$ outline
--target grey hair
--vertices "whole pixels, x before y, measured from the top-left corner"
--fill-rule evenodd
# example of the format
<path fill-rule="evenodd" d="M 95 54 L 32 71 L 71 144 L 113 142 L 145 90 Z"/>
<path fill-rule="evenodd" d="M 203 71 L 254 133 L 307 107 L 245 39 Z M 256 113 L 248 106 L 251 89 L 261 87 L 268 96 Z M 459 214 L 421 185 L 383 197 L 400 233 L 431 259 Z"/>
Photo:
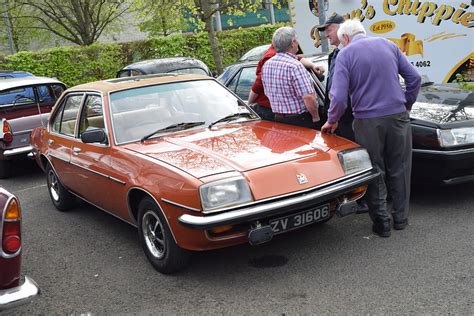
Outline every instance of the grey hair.
<path fill-rule="evenodd" d="M 339 28 L 337 32 L 337 36 L 338 36 L 340 42 L 342 42 L 343 36 L 343 35 L 347 35 L 352 39 L 355 35 L 360 34 L 366 35 L 366 31 L 364 27 L 361 22 L 357 19 L 349 19 L 342 23 Z"/>
<path fill-rule="evenodd" d="M 294 28 L 290 27 L 286 26 L 288 27 L 281 27 L 276 30 L 273 35 L 272 42 L 273 45 L 277 53 L 278 52 L 286 52 L 291 46 L 293 40 L 296 39 L 296 32 Z"/>

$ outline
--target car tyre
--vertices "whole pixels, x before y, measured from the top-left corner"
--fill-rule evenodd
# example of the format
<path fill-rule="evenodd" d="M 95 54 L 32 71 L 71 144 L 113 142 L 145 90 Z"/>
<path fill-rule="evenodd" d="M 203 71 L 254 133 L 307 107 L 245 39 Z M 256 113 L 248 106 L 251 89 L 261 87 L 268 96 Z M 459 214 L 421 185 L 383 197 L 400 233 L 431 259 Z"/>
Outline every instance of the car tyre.
<path fill-rule="evenodd" d="M 46 175 L 48 191 L 51 199 L 55 207 L 60 211 L 66 211 L 70 209 L 74 205 L 75 201 L 75 197 L 71 193 L 66 190 L 59 180 L 56 173 L 49 163 L 46 169 Z"/>
<path fill-rule="evenodd" d="M 179 247 L 175 242 L 170 229 L 161 211 L 154 200 L 150 197 L 146 197 L 140 202 L 138 212 L 138 229 L 140 242 L 147 257 L 155 269 L 161 273 L 168 274 L 181 270 L 188 264 L 191 254 L 190 252 Z"/>
<path fill-rule="evenodd" d="M 11 169 L 12 165 L 10 160 L 0 160 L 0 179 L 5 179 L 10 177 L 11 175 Z"/>

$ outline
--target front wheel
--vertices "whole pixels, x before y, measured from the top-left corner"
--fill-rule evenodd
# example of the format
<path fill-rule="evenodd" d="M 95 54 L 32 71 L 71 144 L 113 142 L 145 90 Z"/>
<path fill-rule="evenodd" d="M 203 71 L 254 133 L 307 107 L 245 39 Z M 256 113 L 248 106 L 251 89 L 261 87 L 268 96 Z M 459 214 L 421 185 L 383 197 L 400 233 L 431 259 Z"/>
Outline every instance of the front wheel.
<path fill-rule="evenodd" d="M 175 272 L 184 268 L 187 264 L 190 258 L 190 252 L 179 247 L 174 240 L 169 227 L 161 211 L 152 198 L 146 197 L 139 203 L 138 218 L 138 229 L 140 242 L 147 257 L 155 269 L 162 273 L 167 274 Z"/>
<path fill-rule="evenodd" d="M 65 211 L 69 209 L 73 206 L 75 201 L 75 197 L 71 193 L 66 190 L 60 182 L 53 168 L 48 164 L 46 169 L 47 185 L 49 194 L 52 201 L 55 207 L 60 211 Z"/>

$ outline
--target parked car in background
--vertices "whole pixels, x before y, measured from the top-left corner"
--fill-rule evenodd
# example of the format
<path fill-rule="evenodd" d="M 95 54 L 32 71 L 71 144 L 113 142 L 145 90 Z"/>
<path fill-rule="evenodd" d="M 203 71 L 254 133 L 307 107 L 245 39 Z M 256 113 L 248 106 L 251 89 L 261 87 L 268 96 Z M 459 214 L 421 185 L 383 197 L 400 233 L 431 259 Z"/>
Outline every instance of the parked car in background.
<path fill-rule="evenodd" d="M 48 115 L 57 99 L 66 88 L 64 84 L 55 79 L 40 77 L 29 76 L 27 77 L 0 80 L 0 115 L 2 127 L 0 131 L 0 178 L 6 178 L 10 176 L 11 172 L 11 162 L 15 159 L 26 156 L 31 152 L 30 135 L 32 129 L 43 124 L 46 124 Z"/>
<path fill-rule="evenodd" d="M 0 70 L 0 80 L 3 79 L 15 78 L 26 77 L 30 77 L 35 75 L 25 71 L 10 71 Z"/>
<path fill-rule="evenodd" d="M 416 181 L 443 184 L 454 184 L 474 180 L 474 91 L 464 90 L 455 84 L 434 84 L 430 82 L 424 82 L 422 86 L 416 102 L 413 106 L 410 114 L 413 137 L 413 179 Z M 256 61 L 231 64 L 217 79 L 242 99 L 247 100 L 252 85 L 255 80 Z M 323 105 L 325 80 L 321 81 L 313 74 L 313 78 L 320 105 Z M 311 57 L 312 62 L 327 69 L 327 54 Z"/>
<path fill-rule="evenodd" d="M 40 292 L 39 288 L 33 279 L 26 276 L 22 279 L 21 274 L 22 240 L 21 224 L 22 218 L 20 204 L 17 198 L 5 189 L 0 187 L 0 273 L 0 311 L 2 311 L 28 302 Z"/>
<path fill-rule="evenodd" d="M 115 79 L 81 85 L 67 90 L 54 108 L 47 126 L 37 128 L 31 133 L 35 159 L 46 172 L 47 188 L 53 203 L 57 209 L 64 211 L 72 207 L 75 195 L 137 227 L 141 244 L 151 264 L 160 272 L 169 273 L 183 268 L 189 259 L 190 251 L 201 251 L 245 243 L 257 244 L 269 241 L 273 235 L 286 232 L 315 222 L 328 221 L 336 211 L 341 215 L 354 211 L 357 199 L 364 195 L 368 183 L 379 175 L 372 167 L 366 150 L 348 140 L 313 130 L 274 122 L 263 121 L 237 97 L 211 77 L 200 75 L 183 75 L 169 74 Z"/>
<path fill-rule="evenodd" d="M 262 58 L 263 54 L 267 51 L 271 44 L 267 44 L 259 46 L 253 48 L 240 57 L 238 61 L 240 62 L 249 61 L 258 61 Z"/>
<path fill-rule="evenodd" d="M 164 58 L 145 60 L 128 65 L 118 72 L 116 76 L 117 78 L 134 76 L 151 74 L 166 73 L 202 74 L 212 76 L 211 72 L 205 63 L 195 58 L 187 57 L 174 57 L 170 58 Z"/>

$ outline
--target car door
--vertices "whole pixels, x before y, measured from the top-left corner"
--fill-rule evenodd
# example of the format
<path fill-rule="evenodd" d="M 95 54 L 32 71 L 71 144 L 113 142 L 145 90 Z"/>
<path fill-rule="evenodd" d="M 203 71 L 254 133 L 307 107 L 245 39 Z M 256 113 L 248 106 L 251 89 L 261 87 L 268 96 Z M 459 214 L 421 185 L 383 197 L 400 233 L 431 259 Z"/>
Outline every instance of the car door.
<path fill-rule="evenodd" d="M 76 183 L 71 189 L 91 203 L 101 208 L 110 212 L 116 211 L 119 213 L 125 209 L 126 201 L 125 194 L 126 190 L 122 175 L 117 173 L 116 168 L 111 162 L 111 154 L 113 150 L 108 140 L 101 143 L 85 143 L 81 141 L 81 134 L 86 131 L 97 129 L 102 129 L 107 135 L 102 98 L 100 94 L 88 93 L 85 98 L 79 120 L 77 137 L 71 149 L 71 165 L 77 178 Z M 123 217 L 127 214 L 115 214 Z"/>
<path fill-rule="evenodd" d="M 256 76 L 256 67 L 257 66 L 253 65 L 248 67 L 242 67 L 229 82 L 226 86 L 246 102 L 249 96 L 250 90 L 255 80 Z"/>
<path fill-rule="evenodd" d="M 80 108 L 84 97 L 84 93 L 71 93 L 63 98 L 58 106 L 58 108 L 52 115 L 49 128 L 50 133 L 45 134 L 45 141 L 48 145 L 47 157 L 55 170 L 61 183 L 66 187 L 71 188 L 74 186 L 76 178 L 70 163 L 71 153 L 71 149 L 76 141 L 75 137 L 77 128 L 76 123 Z"/>
<path fill-rule="evenodd" d="M 0 112 L 1 118 L 12 119 L 20 117 L 29 116 L 38 113 L 36 99 L 34 91 L 33 86 L 24 86 L 20 87 L 17 87 L 0 92 Z"/>

